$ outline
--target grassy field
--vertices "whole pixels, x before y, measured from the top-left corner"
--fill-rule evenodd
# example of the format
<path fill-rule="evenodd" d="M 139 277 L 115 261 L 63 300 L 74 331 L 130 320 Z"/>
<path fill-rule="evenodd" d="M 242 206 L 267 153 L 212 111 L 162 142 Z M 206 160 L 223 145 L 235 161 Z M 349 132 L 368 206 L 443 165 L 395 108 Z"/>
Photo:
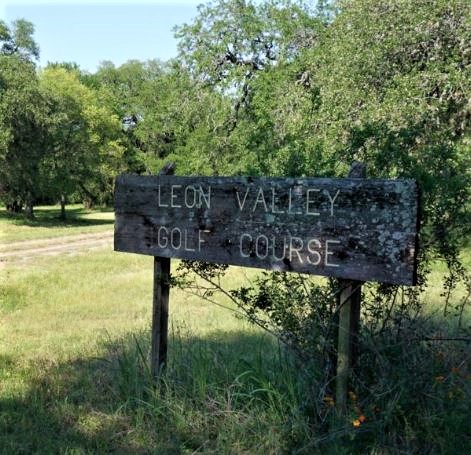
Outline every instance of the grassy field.
<path fill-rule="evenodd" d="M 149 323 L 151 315 L 152 262 L 149 258 L 104 251 L 73 258 L 59 258 L 37 261 L 32 268 L 6 270 L 6 283 L 2 288 L 0 379 L 1 383 L 0 446 L 11 453 L 27 453 L 46 448 L 51 452 L 68 449 L 81 453 L 94 450 L 121 450 L 128 453 L 145 452 L 145 447 L 180 447 L 188 443 L 192 451 L 205 441 L 204 409 L 208 406 L 225 407 L 219 411 L 227 414 L 228 420 L 244 419 L 244 415 L 232 416 L 231 403 L 205 403 L 208 390 L 213 389 L 224 400 L 222 380 L 237 388 L 237 376 L 252 369 L 261 370 L 272 361 L 266 351 L 273 352 L 273 341 L 221 308 L 206 305 L 176 291 L 171 294 L 171 360 L 168 377 L 176 380 L 172 404 L 175 408 L 157 412 L 177 413 L 174 418 L 183 420 L 172 424 L 180 426 L 195 440 L 190 444 L 167 423 L 160 429 L 150 429 L 135 420 L 141 418 L 133 412 L 143 394 L 152 394 L 139 349 L 147 354 L 149 343 Z M 178 382 L 191 383 L 191 390 L 178 391 Z M 204 408 L 199 410 L 194 408 L 193 400 L 200 401 Z M 268 365 L 273 375 L 277 365 Z M 191 426 L 198 426 L 203 433 L 199 434 Z M 237 279 L 237 270 L 231 278 Z M 145 408 L 138 411 L 145 414 Z"/>
<path fill-rule="evenodd" d="M 171 304 L 169 368 L 167 374 L 169 391 L 165 399 L 151 384 L 146 365 L 152 302 L 152 257 L 115 253 L 108 249 L 103 249 L 92 254 L 35 259 L 26 266 L 9 265 L 1 272 L 0 339 L 0 453 L 189 453 L 204 448 L 211 440 L 210 447 L 227 447 L 227 436 L 241 441 L 240 452 L 261 443 L 249 439 L 250 434 L 259 435 L 262 428 L 268 437 L 266 444 L 272 447 L 283 446 L 276 432 L 280 423 L 257 412 L 258 407 L 248 410 L 230 401 L 245 399 L 247 383 L 253 391 L 266 385 L 275 384 L 279 370 L 287 367 L 287 359 L 281 355 L 274 340 L 235 316 L 230 310 L 206 304 L 178 290 L 172 291 Z M 98 231 L 111 228 L 112 212 L 90 212 L 74 206 L 69 220 L 65 224 L 57 220 L 57 209 L 46 207 L 36 210 L 37 221 L 25 223 L 20 217 L 8 218 L 4 212 L 1 221 L 2 242 L 27 240 Z M 244 280 L 245 271 L 235 268 L 229 279 L 234 283 Z M 218 435 L 214 433 L 220 421 L 223 441 L 217 442 Z M 254 400 L 263 393 L 253 392 Z"/>
<path fill-rule="evenodd" d="M 379 452 L 359 450 L 362 437 L 368 438 L 370 449 L 375 433 L 390 431 L 385 423 L 393 411 L 385 408 L 378 422 L 357 428 L 349 423 L 334 433 L 312 426 L 306 404 L 311 390 L 290 357 L 273 338 L 239 318 L 230 310 L 205 303 L 179 290 L 171 292 L 169 365 L 161 384 L 152 385 L 147 365 L 152 298 L 152 257 L 114 253 L 106 248 L 92 253 L 36 259 L 26 265 L 7 265 L 0 273 L 0 454 L 51 453 L 77 454 L 100 453 L 159 454 L 354 453 L 395 453 L 393 448 L 377 444 Z M 410 447 L 414 447 L 414 439 L 428 438 L 418 431 L 437 431 L 444 453 L 465 453 L 466 440 L 456 440 L 466 426 L 469 380 L 459 362 L 469 354 L 465 347 L 426 345 L 421 356 L 433 352 L 433 362 L 424 371 L 431 375 L 427 392 L 433 394 L 431 407 L 421 411 L 426 422 L 422 429 L 404 426 L 398 430 L 398 438 L 410 438 Z M 38 211 L 37 225 L 2 216 L 0 227 L 10 241 L 46 237 L 111 228 L 111 211 L 87 212 L 75 206 L 75 218 L 65 225 L 53 219 L 55 211 L 47 208 Z M 411 420 L 415 411 L 406 409 L 408 400 L 420 385 L 410 372 L 408 390 L 400 397 L 400 380 L 390 384 L 396 405 Z M 442 266 L 437 264 L 428 297 L 434 306 L 440 298 Z M 233 286 L 244 282 L 247 271 L 234 267 L 226 278 L 226 284 Z M 449 418 L 448 434 L 441 428 Z M 398 363 L 395 368 L 406 373 Z"/>

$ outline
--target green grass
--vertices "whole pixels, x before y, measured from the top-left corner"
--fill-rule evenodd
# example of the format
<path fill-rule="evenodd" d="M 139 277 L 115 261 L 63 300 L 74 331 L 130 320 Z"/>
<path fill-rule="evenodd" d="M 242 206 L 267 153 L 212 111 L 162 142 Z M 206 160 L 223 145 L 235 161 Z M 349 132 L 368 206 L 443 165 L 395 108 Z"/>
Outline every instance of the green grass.
<path fill-rule="evenodd" d="M 217 453 L 230 445 L 242 452 L 283 446 L 280 430 L 283 424 L 279 411 L 274 414 L 262 404 L 273 399 L 273 408 L 280 406 L 278 384 L 287 389 L 292 388 L 288 359 L 279 350 L 273 339 L 234 316 L 230 311 L 204 303 L 177 290 L 172 290 L 171 303 L 169 368 L 166 375 L 165 396 L 151 387 L 146 364 L 149 344 L 152 292 L 152 260 L 147 257 L 103 251 L 93 254 L 36 261 L 30 268 L 8 268 L 3 284 L 0 337 L 0 445 L 5 453 L 61 452 L 66 453 L 107 453 L 114 450 L 124 453 L 146 453 L 153 446 L 156 453 L 188 453 L 206 446 Z M 235 268 L 230 278 L 233 283 L 244 278 L 244 271 Z M 285 369 L 289 375 L 279 377 Z"/>
<path fill-rule="evenodd" d="M 105 208 L 93 210 L 85 210 L 82 205 L 71 205 L 66 207 L 66 220 L 60 220 L 60 206 L 41 206 L 35 208 L 35 220 L 26 220 L 22 214 L 9 214 L 4 207 L 0 207 L 0 244 L 4 244 L 26 240 L 33 240 L 63 236 L 67 235 L 106 231 L 113 229 L 114 215 L 113 209 L 109 208 Z"/>
<path fill-rule="evenodd" d="M 327 425 L 334 414 L 327 412 L 327 421 L 323 424 L 312 414 L 311 403 L 323 398 L 317 386 L 315 366 L 299 365 L 270 336 L 239 318 L 229 310 L 205 303 L 177 289 L 171 289 L 169 364 L 160 384 L 152 384 L 148 369 L 152 291 L 153 258 L 102 250 L 86 254 L 39 258 L 19 267 L 9 264 L 0 271 L 0 454 L 56 453 L 71 454 L 119 453 L 128 454 L 254 454 L 303 453 L 307 454 L 398 453 L 400 447 L 408 453 L 466 453 L 470 400 L 470 377 L 464 360 L 469 359 L 469 345 L 460 343 L 422 343 L 405 340 L 403 344 L 391 345 L 384 339 L 365 340 L 361 389 L 367 389 L 351 407 L 351 421 L 360 410 L 367 416 L 366 424 L 354 429 L 350 421 L 334 430 Z M 50 237 L 79 229 L 107 226 L 93 224 L 62 226 L 55 218 L 57 212 L 45 208 L 43 224 L 49 217 L 52 227 L 30 225 L 4 218 L 0 221 L 14 239 L 32 238 L 23 228 L 33 229 L 33 238 Z M 439 311 L 443 264 L 436 264 L 427 297 L 441 335 L 448 333 Z M 224 283 L 234 287 L 245 282 L 247 270 L 232 267 Z M 101 213 L 88 213 L 77 207 L 78 219 L 85 215 L 95 220 Z M 471 256 L 468 250 L 465 259 L 467 266 Z M 230 306 L 230 301 L 218 300 L 222 304 Z"/>

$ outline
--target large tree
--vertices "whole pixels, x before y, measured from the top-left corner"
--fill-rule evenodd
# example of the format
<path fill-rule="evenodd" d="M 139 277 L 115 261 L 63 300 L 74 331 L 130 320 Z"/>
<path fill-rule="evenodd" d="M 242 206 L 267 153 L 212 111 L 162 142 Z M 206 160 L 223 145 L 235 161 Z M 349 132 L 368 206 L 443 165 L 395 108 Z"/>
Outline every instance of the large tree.
<path fill-rule="evenodd" d="M 0 21 L 0 196 L 6 203 L 8 208 L 17 211 L 24 206 L 26 217 L 33 217 L 33 202 L 41 194 L 41 183 L 39 173 L 39 164 L 44 154 L 44 143 L 47 132 L 46 104 L 38 89 L 38 82 L 34 60 L 39 57 L 39 48 L 33 38 L 34 30 L 33 24 L 23 19 L 18 19 L 8 26 L 4 21 Z"/>
<path fill-rule="evenodd" d="M 105 107 L 100 105 L 96 92 L 80 82 L 78 73 L 74 70 L 68 70 L 62 67 L 48 67 L 40 75 L 40 89 L 48 104 L 48 134 L 46 148 L 47 152 L 41 164 L 41 172 L 45 183 L 44 193 L 61 200 L 62 217 L 65 217 L 65 197 L 73 193 L 81 193 L 86 198 L 97 200 L 104 197 L 108 199 L 111 192 L 113 178 L 119 170 L 122 153 L 122 147 L 119 140 L 120 124 L 118 118 Z"/>
<path fill-rule="evenodd" d="M 147 112 L 147 106 L 154 100 L 154 95 L 150 89 L 150 85 L 156 80 L 160 78 L 165 70 L 163 64 L 155 60 L 144 62 L 131 60 L 118 67 L 111 62 L 103 62 L 97 72 L 89 79 L 88 83 L 93 84 L 97 90 L 100 102 L 105 105 L 119 118 L 121 123 L 122 139 L 125 149 L 123 157 L 123 165 L 128 172 L 142 173 L 148 170 L 148 151 L 153 148 L 150 138 L 138 137 L 136 130 Z M 157 111 L 160 107 L 156 104 L 150 106 L 153 111 Z"/>
<path fill-rule="evenodd" d="M 370 177 L 416 177 L 424 192 L 424 221 L 423 240 L 428 252 L 456 251 L 454 239 L 463 238 L 469 186 L 471 69 L 470 63 L 471 7 L 465 0 L 404 2 L 354 0 L 335 2 L 335 16 L 306 8 L 302 2 L 275 1 L 256 5 L 249 1 L 222 0 L 201 8 L 194 22 L 179 29 L 181 58 L 192 77 L 208 92 L 222 93 L 231 104 L 231 110 L 221 123 L 220 112 L 214 111 L 208 120 L 221 124 L 225 132 L 219 134 L 225 144 L 220 162 L 230 162 L 234 156 L 240 157 L 246 172 L 285 175 L 345 175 L 353 158 L 368 163 Z"/>
<path fill-rule="evenodd" d="M 306 82 L 298 61 L 304 50 L 315 45 L 324 26 L 323 20 L 304 2 L 295 2 L 280 0 L 257 4 L 252 1 L 221 1 L 200 7 L 198 17 L 192 22 L 177 29 L 177 35 L 180 39 L 180 58 L 185 68 L 199 87 L 199 91 L 215 97 L 223 95 L 225 108 L 209 112 L 208 122 L 218 125 L 207 135 L 216 139 L 213 148 L 213 172 L 230 172 L 273 173 L 272 160 L 277 154 L 290 155 L 289 161 L 294 164 L 296 154 L 292 147 L 295 142 L 299 151 L 302 147 L 300 137 L 293 136 L 303 128 L 296 128 L 288 134 L 278 134 L 277 119 L 272 119 L 265 103 L 269 102 L 278 114 L 286 108 L 294 111 L 305 101 L 294 96 Z M 303 111 L 296 112 L 289 124 L 293 125 L 298 119 L 305 123 L 310 107 Z M 294 166 L 281 172 L 290 175 L 300 170 Z"/>
<path fill-rule="evenodd" d="M 45 144 L 47 133 L 46 103 L 39 90 L 38 81 L 34 64 L 17 55 L 0 55 L 0 196 L 11 209 L 18 209 L 25 205 L 25 213 L 27 217 L 33 217 L 33 206 L 35 199 L 41 195 L 41 181 L 39 169 L 45 152 Z"/>
<path fill-rule="evenodd" d="M 312 133 L 324 154 L 336 163 L 337 172 L 344 174 L 351 160 L 358 159 L 368 163 L 370 177 L 413 177 L 419 180 L 422 191 L 422 216 L 424 228 L 421 235 L 421 258 L 428 258 L 437 254 L 452 264 L 462 240 L 469 232 L 469 212 L 471 149 L 471 4 L 464 0 L 414 1 L 394 2 L 386 1 L 349 0 L 340 3 L 340 11 L 317 47 L 306 51 L 307 71 L 313 83 L 308 92 L 320 95 L 319 103 L 310 120 Z"/>
<path fill-rule="evenodd" d="M 178 162 L 180 172 L 195 172 L 202 173 L 215 172 L 221 161 L 216 153 L 222 142 L 218 131 L 224 131 L 225 119 L 230 112 L 230 103 L 228 99 L 213 90 L 207 90 L 201 83 L 194 79 L 182 65 L 176 61 L 166 63 L 130 61 L 118 67 L 108 62 L 103 63 L 93 78 L 101 100 L 121 119 L 123 140 L 126 147 L 123 166 L 130 172 L 151 173 L 158 171 L 165 160 L 174 160 Z"/>

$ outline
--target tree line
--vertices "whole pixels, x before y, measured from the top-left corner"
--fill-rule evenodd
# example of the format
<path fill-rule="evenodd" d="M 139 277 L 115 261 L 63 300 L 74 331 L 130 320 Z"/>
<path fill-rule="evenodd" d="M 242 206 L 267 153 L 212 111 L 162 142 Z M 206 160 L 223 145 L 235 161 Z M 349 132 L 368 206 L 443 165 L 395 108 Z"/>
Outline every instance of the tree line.
<path fill-rule="evenodd" d="M 469 234 L 471 51 L 470 3 L 464 0 L 406 2 L 354 0 L 315 2 L 273 0 L 258 4 L 242 0 L 223 0 L 200 6 L 193 22 L 175 28 L 180 52 L 173 61 L 129 61 L 119 67 L 104 61 L 95 73 L 84 72 L 76 63 L 50 63 L 44 68 L 37 68 L 39 49 L 33 38 L 34 25 L 22 18 L 9 25 L 0 21 L 0 200 L 11 210 L 33 216 L 33 205 L 40 201 L 84 200 L 89 205 L 97 203 L 112 204 L 114 177 L 121 172 L 156 173 L 165 161 L 175 160 L 179 174 L 222 175 L 345 176 L 353 159 L 367 163 L 369 177 L 391 178 L 410 177 L 418 179 L 422 190 L 422 243 L 426 251 L 443 256 L 451 248 L 455 254 L 461 241 Z"/>

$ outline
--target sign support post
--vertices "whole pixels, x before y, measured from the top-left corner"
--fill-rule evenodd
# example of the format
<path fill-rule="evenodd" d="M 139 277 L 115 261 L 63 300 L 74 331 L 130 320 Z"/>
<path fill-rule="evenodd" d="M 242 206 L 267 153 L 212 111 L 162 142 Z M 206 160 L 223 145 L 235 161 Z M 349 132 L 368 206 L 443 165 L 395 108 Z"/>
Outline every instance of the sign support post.
<path fill-rule="evenodd" d="M 356 360 L 358 343 L 357 342 L 360 318 L 361 294 L 361 288 L 363 283 L 360 281 L 339 279 L 341 290 L 338 303 L 338 332 L 336 378 L 336 408 L 339 414 L 344 414 L 346 410 L 348 390 L 348 380 L 351 369 Z M 360 162 L 354 161 L 351 166 L 348 178 L 366 178 L 366 165 Z"/>
<path fill-rule="evenodd" d="M 165 367 L 167 359 L 168 335 L 169 294 L 170 288 L 170 273 L 171 259 L 166 257 L 154 256 L 154 270 L 152 328 L 151 351 L 151 373 L 153 378 L 157 379 L 160 373 Z M 159 175 L 173 175 L 175 168 L 174 163 L 169 163 L 160 171 Z"/>
<path fill-rule="evenodd" d="M 354 363 L 354 350 L 358 330 L 361 296 L 361 282 L 346 282 L 342 279 L 340 284 L 346 284 L 340 294 L 338 313 L 339 311 L 337 361 L 336 390 L 336 407 L 339 414 L 343 414 L 346 409 L 348 390 L 348 380 L 351 369 Z"/>

